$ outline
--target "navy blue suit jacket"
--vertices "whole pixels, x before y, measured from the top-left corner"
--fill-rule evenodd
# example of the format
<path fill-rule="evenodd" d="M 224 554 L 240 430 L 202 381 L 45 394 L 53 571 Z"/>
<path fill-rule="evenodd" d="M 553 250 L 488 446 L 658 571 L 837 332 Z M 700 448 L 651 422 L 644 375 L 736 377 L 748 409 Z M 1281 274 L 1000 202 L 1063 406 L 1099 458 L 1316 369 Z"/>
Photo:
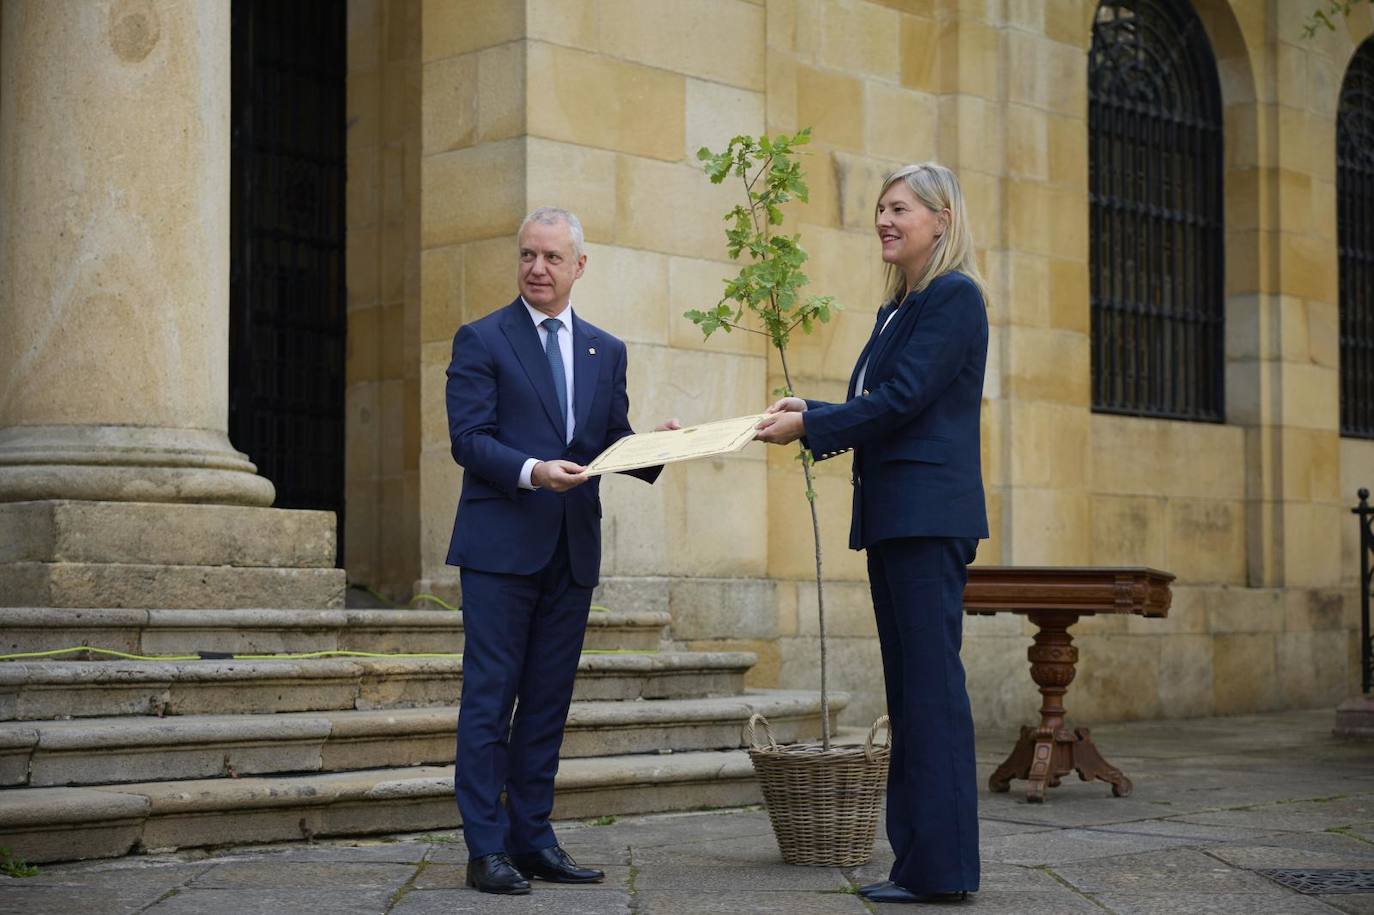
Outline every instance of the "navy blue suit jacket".
<path fill-rule="evenodd" d="M 537 330 L 519 297 L 508 306 L 457 330 L 447 375 L 446 397 L 452 455 L 465 472 L 447 562 L 477 571 L 529 575 L 548 565 L 566 520 L 573 577 L 579 584 L 590 588 L 598 583 L 600 560 L 600 521 L 599 476 L 565 493 L 521 489 L 517 482 L 526 459 L 563 459 L 585 465 L 615 441 L 631 434 L 626 387 L 626 348 L 620 340 L 573 315 L 574 437 L 569 444 L 557 401 L 552 373 Z M 652 483 L 661 467 L 632 472 Z"/>
<path fill-rule="evenodd" d="M 938 277 L 921 292 L 907 296 L 885 331 L 868 343 L 850 380 L 850 399 L 841 405 L 810 401 L 804 415 L 805 443 L 818 461 L 854 449 L 854 487 L 850 547 L 861 550 L 878 541 L 906 536 L 987 538 L 988 530 L 981 473 L 980 412 L 988 339 L 986 307 L 975 283 L 962 273 L 952 272 Z M 863 391 L 855 391 L 858 369 L 868 359 Z M 878 327 L 891 311 L 891 304 L 879 312 Z"/>

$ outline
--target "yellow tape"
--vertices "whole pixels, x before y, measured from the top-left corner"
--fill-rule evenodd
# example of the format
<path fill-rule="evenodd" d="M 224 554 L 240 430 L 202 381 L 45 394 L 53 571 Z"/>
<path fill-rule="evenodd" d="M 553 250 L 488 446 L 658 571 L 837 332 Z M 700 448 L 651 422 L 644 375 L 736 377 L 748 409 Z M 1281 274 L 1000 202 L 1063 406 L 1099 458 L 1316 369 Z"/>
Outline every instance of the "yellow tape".
<path fill-rule="evenodd" d="M 428 593 L 423 593 L 414 596 L 410 602 L 412 606 L 417 602 L 426 601 L 437 604 L 444 609 L 457 612 L 461 610 L 461 607 L 452 605 L 435 595 Z"/>

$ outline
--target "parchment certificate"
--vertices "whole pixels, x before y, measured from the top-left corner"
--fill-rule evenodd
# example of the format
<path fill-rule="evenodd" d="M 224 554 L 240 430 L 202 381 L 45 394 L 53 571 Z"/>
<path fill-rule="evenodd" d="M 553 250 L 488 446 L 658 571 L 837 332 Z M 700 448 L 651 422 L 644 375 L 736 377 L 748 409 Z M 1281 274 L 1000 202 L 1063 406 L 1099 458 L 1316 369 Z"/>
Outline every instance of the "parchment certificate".
<path fill-rule="evenodd" d="M 669 463 L 708 457 L 739 451 L 755 439 L 755 426 L 766 414 L 757 414 L 730 419 L 710 422 L 681 429 L 634 434 L 621 439 L 609 447 L 588 465 L 586 475 L 591 476 L 637 469 Z"/>

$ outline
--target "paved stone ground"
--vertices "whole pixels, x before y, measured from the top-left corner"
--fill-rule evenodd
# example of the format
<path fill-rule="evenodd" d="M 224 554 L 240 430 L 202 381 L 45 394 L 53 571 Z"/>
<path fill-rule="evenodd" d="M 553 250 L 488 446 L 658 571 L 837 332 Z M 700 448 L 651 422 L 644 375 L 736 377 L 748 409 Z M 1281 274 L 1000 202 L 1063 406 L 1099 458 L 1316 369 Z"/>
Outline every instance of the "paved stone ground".
<path fill-rule="evenodd" d="M 1133 796 L 1116 800 L 1105 786 L 1068 780 L 1042 805 L 1028 805 L 1019 793 L 981 796 L 983 890 L 958 909 L 988 914 L 1190 913 L 1374 913 L 1374 894 L 1301 895 L 1264 877 L 1262 869 L 1358 869 L 1374 875 L 1374 742 L 1342 742 L 1331 737 L 1331 709 L 1264 716 L 1104 726 L 1093 730 L 1100 747 L 1136 781 Z M 855 886 L 885 877 L 892 853 L 880 837 L 872 864 L 857 869 L 803 868 L 782 865 L 764 811 L 751 809 L 625 818 L 608 825 L 562 823 L 559 837 L 580 862 L 605 868 L 608 881 L 597 888 L 536 885 L 532 896 L 504 900 L 463 889 L 464 848 L 458 834 L 423 834 L 372 840 L 132 857 L 117 861 L 44 866 L 35 878 L 0 879 L 0 913 L 148 913 L 152 915 L 243 915 L 304 912 L 413 915 L 466 912 L 611 913 L 861 913 L 875 908 L 854 894 Z M 1010 747 L 1010 736 L 1000 732 L 979 737 L 982 779 Z"/>

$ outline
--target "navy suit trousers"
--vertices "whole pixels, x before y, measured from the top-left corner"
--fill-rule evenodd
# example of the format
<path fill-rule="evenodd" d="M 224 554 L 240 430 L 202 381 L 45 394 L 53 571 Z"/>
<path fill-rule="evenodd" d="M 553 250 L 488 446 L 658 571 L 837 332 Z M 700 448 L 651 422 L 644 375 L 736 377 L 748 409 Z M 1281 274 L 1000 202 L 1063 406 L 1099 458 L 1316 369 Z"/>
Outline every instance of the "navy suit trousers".
<path fill-rule="evenodd" d="M 497 853 L 525 854 L 558 844 L 548 820 L 552 809 L 559 754 L 589 612 L 592 588 L 578 585 L 572 575 L 566 526 L 548 564 L 538 573 L 527 575 L 492 573 L 461 569 L 465 641 L 455 776 L 455 791 L 470 859 Z"/>
<path fill-rule="evenodd" d="M 976 891 L 980 885 L 976 777 L 972 715 L 960 655 L 963 620 L 963 591 L 978 542 L 972 538 L 912 538 L 884 539 L 868 547 L 868 569 L 883 662 L 888 711 L 894 734 L 887 795 L 887 833 L 896 858 L 889 879 L 914 892 Z"/>

